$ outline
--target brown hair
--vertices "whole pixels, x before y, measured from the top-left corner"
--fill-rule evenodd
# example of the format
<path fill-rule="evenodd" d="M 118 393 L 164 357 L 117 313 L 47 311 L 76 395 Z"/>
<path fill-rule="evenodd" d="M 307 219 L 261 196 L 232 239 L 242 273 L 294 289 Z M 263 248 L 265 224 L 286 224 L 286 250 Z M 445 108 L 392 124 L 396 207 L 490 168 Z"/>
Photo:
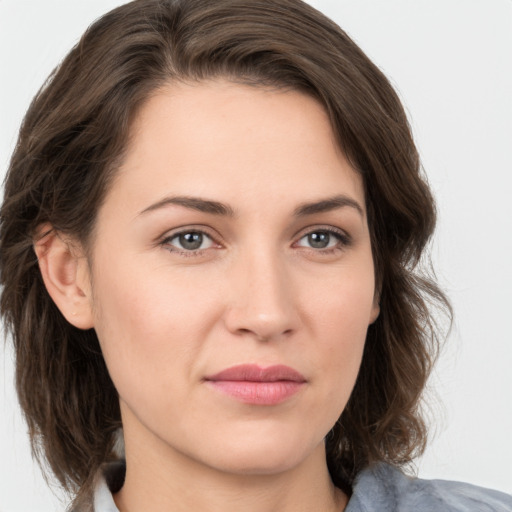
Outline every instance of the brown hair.
<path fill-rule="evenodd" d="M 402 105 L 385 76 L 338 26 L 301 0 L 135 0 L 108 13 L 92 25 L 39 92 L 26 114 L 9 168 L 0 218 L 1 312 L 12 335 L 16 356 L 16 385 L 36 456 L 45 460 L 65 489 L 82 494 L 90 490 L 93 475 L 102 463 L 114 458 L 114 433 L 121 423 L 117 393 L 106 369 L 94 330 L 81 331 L 66 322 L 45 289 L 32 246 L 37 227 L 48 222 L 57 231 L 77 237 L 85 246 L 90 242 L 97 212 L 122 157 L 134 116 L 150 94 L 166 82 L 222 77 L 248 84 L 291 88 L 309 93 L 324 105 L 343 151 L 363 177 L 381 311 L 378 320 L 369 328 L 361 369 L 348 405 L 326 439 L 328 464 L 334 483 L 348 489 L 359 469 L 380 460 L 402 466 L 425 448 L 426 431 L 418 406 L 438 346 L 438 331 L 429 308 L 435 304 L 450 308 L 435 282 L 420 274 L 418 265 L 435 225 L 434 201 L 421 173 L 418 155 Z"/>

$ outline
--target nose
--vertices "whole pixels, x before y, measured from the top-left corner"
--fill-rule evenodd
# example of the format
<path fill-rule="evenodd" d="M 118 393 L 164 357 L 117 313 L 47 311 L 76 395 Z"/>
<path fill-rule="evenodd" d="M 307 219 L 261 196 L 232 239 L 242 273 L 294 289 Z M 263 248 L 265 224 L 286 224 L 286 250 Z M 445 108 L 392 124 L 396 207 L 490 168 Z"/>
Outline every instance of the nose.
<path fill-rule="evenodd" d="M 229 303 L 225 312 L 225 324 L 228 330 L 236 335 L 252 337 L 261 341 L 267 341 L 290 336 L 298 327 L 300 317 L 297 306 L 297 296 L 294 292 L 293 281 L 284 261 L 279 256 L 271 251 L 261 251 L 256 251 L 251 255 L 240 255 L 239 259 L 230 273 L 228 288 Z"/>

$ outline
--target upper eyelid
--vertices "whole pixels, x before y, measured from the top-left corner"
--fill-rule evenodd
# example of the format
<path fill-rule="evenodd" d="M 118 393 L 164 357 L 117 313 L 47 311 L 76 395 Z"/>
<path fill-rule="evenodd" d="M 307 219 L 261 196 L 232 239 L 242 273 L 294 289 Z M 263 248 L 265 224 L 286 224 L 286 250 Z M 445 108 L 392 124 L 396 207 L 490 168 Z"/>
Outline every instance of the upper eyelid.
<path fill-rule="evenodd" d="M 350 240 L 352 239 L 351 235 L 345 230 L 331 225 L 312 225 L 314 226 L 309 226 L 300 230 L 295 236 L 296 239 L 300 239 L 309 234 L 314 232 L 325 231 L 339 236 Z"/>
<path fill-rule="evenodd" d="M 160 242 L 172 239 L 180 235 L 194 232 L 201 233 L 211 238 L 214 242 L 219 243 L 217 239 L 222 238 L 217 233 L 212 233 L 212 229 L 202 225 L 190 225 L 192 226 L 187 226 L 173 229 L 165 231 L 158 239 Z"/>

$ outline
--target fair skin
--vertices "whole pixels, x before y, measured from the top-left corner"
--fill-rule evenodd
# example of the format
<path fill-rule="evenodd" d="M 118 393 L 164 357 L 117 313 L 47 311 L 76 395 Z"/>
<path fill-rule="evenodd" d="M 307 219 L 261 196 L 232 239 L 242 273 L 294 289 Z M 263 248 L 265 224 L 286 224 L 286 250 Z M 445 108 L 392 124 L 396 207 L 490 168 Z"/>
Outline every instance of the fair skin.
<path fill-rule="evenodd" d="M 135 122 L 128 150 L 113 186 L 99 212 L 89 262 L 78 245 L 53 232 L 35 245 L 47 289 L 67 319 L 79 328 L 95 328 L 112 378 L 119 393 L 126 448 L 127 471 L 125 485 L 114 498 L 121 512 L 142 510 L 163 511 L 333 512 L 343 510 L 348 498 L 331 483 L 326 464 L 324 438 L 346 405 L 358 374 L 368 325 L 378 317 L 373 264 L 362 181 L 337 146 L 326 113 L 317 101 L 299 92 L 250 87 L 219 80 L 190 85 L 170 85 L 149 98 Z M 284 364 L 302 376 L 301 382 L 243 384 L 234 391 L 209 377 L 243 363 L 263 368 Z"/>

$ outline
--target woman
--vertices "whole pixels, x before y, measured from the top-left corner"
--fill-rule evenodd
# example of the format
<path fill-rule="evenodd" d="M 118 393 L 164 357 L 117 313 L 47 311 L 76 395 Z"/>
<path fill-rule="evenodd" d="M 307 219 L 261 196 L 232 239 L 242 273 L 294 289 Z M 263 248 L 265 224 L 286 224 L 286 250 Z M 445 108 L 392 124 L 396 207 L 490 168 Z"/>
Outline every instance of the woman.
<path fill-rule="evenodd" d="M 510 497 L 468 486 L 409 480 L 398 470 L 424 449 L 425 427 L 417 406 L 437 348 L 437 335 L 427 303 L 448 304 L 434 282 L 415 270 L 436 222 L 432 197 L 419 171 L 418 158 L 403 109 L 388 81 L 337 26 L 300 1 L 172 1 L 139 0 L 114 10 L 92 26 L 40 93 L 27 114 L 10 167 L 1 216 L 2 311 L 16 348 L 18 391 L 34 443 L 64 487 L 75 494 L 74 510 L 348 510 L 465 510 L 476 501 L 493 510 L 511 510 Z"/>

